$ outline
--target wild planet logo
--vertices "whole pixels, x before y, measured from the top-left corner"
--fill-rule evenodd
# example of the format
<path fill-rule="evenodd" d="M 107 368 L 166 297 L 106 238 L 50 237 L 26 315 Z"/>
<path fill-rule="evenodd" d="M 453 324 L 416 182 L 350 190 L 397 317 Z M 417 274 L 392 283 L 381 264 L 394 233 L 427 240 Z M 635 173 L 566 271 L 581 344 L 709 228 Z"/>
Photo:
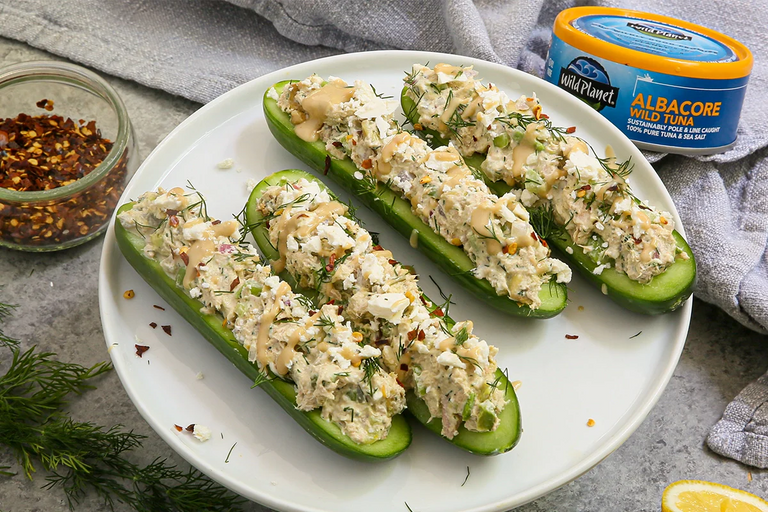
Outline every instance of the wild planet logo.
<path fill-rule="evenodd" d="M 658 26 L 654 26 L 640 23 L 628 22 L 627 26 L 635 30 L 650 36 L 662 39 L 679 41 L 692 39 L 692 37 L 672 30 L 667 28 L 662 28 Z"/>
<path fill-rule="evenodd" d="M 611 86 L 608 74 L 601 64 L 593 59 L 581 56 L 575 59 L 568 64 L 567 68 L 561 68 L 558 85 L 565 90 L 584 101 L 598 111 L 608 106 L 615 107 L 618 96 L 619 88 Z"/>

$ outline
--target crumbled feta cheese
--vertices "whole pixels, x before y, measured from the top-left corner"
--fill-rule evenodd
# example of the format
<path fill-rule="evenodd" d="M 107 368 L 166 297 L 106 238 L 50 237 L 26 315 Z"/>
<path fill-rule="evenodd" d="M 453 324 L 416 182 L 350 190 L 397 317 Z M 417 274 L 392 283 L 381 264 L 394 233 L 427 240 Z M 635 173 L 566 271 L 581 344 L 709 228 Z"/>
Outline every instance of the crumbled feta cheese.
<path fill-rule="evenodd" d="M 275 101 L 279 101 L 279 96 L 274 87 L 270 87 L 267 92 L 266 96 L 271 99 Z"/>
<path fill-rule="evenodd" d="M 410 301 L 403 293 L 386 293 L 382 294 L 377 294 L 368 300 L 368 310 L 372 315 L 386 320 L 394 324 L 399 324 L 402 318 L 402 314 L 406 308 L 410 305 Z"/>
<path fill-rule="evenodd" d="M 316 254 L 320 252 L 322 247 L 322 243 L 319 236 L 316 235 L 311 237 L 305 241 L 301 244 L 302 250 L 303 251 L 308 253 L 312 253 Z"/>
<path fill-rule="evenodd" d="M 202 294 L 201 290 L 197 287 L 195 287 L 191 289 L 190 288 L 189 293 L 190 297 L 195 298 L 197 298 L 201 296 Z"/>
<path fill-rule="evenodd" d="M 288 235 L 286 239 L 286 247 L 289 251 L 294 252 L 298 251 L 299 249 L 299 245 L 293 235 Z"/>
<path fill-rule="evenodd" d="M 234 165 L 235 161 L 231 158 L 228 158 L 221 161 L 217 164 L 217 168 L 222 170 L 226 170 L 231 169 Z"/>
<path fill-rule="evenodd" d="M 203 425 L 195 424 L 193 431 L 193 435 L 201 442 L 208 441 L 211 437 L 211 432 L 209 428 Z"/>
<path fill-rule="evenodd" d="M 185 239 L 190 240 L 200 240 L 205 238 L 209 228 L 208 224 L 204 222 L 200 222 L 198 223 L 186 223 L 183 228 L 183 235 Z"/>
<path fill-rule="evenodd" d="M 377 348 L 370 345 L 366 345 L 362 347 L 359 353 L 360 357 L 364 358 L 379 357 L 381 354 L 381 350 Z"/>
<path fill-rule="evenodd" d="M 258 183 L 258 181 L 254 179 L 249 179 L 246 183 L 247 192 L 251 193 Z"/>
<path fill-rule="evenodd" d="M 573 254 L 573 248 L 570 246 L 566 246 L 566 247 L 565 251 L 569 254 Z"/>
<path fill-rule="evenodd" d="M 363 175 L 360 171 L 356 171 L 353 176 L 358 180 L 362 180 L 364 176 Z"/>
<path fill-rule="evenodd" d="M 280 278 L 277 276 L 271 276 L 266 279 L 265 278 L 264 284 L 268 287 L 274 290 L 280 285 Z"/>
<path fill-rule="evenodd" d="M 444 351 L 437 357 L 437 362 L 442 365 L 464 369 L 466 368 L 466 363 L 462 362 L 458 355 L 450 351 Z"/>

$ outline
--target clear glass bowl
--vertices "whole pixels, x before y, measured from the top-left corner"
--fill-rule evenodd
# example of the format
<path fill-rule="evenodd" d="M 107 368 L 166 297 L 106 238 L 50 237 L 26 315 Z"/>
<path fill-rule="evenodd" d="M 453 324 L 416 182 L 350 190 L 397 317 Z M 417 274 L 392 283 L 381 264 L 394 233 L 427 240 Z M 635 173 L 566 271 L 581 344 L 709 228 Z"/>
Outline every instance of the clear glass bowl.
<path fill-rule="evenodd" d="M 55 251 L 81 244 L 98 236 L 105 230 L 125 186 L 139 165 L 134 133 L 123 102 L 112 87 L 96 74 L 82 67 L 67 63 L 50 61 L 21 63 L 0 69 L 0 119 L 14 118 L 23 113 L 31 116 L 56 115 L 74 120 L 94 121 L 102 136 L 114 144 L 101 163 L 88 174 L 67 185 L 40 191 L 19 191 L 0 187 L 0 246 L 25 251 Z M 49 112 L 35 105 L 43 99 L 53 101 L 53 110 Z M 0 156 L 5 156 L 1 147 Z"/>

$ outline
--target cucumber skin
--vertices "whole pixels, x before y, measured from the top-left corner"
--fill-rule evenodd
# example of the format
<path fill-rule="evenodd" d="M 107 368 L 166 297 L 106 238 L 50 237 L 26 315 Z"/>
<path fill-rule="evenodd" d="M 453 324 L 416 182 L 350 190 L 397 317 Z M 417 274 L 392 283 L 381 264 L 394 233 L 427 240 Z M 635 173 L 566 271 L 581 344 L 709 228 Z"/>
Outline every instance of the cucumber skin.
<path fill-rule="evenodd" d="M 689 259 L 677 261 L 662 274 L 654 277 L 650 283 L 642 284 L 632 280 L 624 274 L 620 274 L 613 269 L 605 269 L 600 277 L 592 272 L 597 265 L 575 244 L 568 240 L 548 238 L 547 242 L 558 249 L 559 257 L 574 267 L 600 290 L 605 285 L 608 296 L 618 304 L 633 312 L 649 315 L 658 315 L 673 311 L 681 306 L 693 292 L 697 274 L 694 254 L 686 241 L 676 230 L 673 234 L 679 247 L 688 255 Z M 500 196 L 513 189 L 504 181 L 492 181 L 482 173 L 481 166 L 485 158 L 482 154 L 476 153 L 464 159 L 467 165 L 477 171 L 491 191 Z M 401 92 L 401 106 L 411 124 L 418 123 L 418 117 L 414 116 L 416 112 L 416 105 L 408 95 L 407 85 Z M 431 136 L 430 145 L 447 145 L 447 141 L 436 131 L 431 129 L 425 129 L 420 132 Z M 570 248 L 574 253 L 567 252 L 566 248 Z"/>
<path fill-rule="evenodd" d="M 459 434 L 451 440 L 445 440 L 473 454 L 489 456 L 507 452 L 516 446 L 521 436 L 522 428 L 519 404 L 513 387 L 498 368 L 496 374 L 499 379 L 499 388 L 504 387 L 507 404 L 501 414 L 501 421 L 496 431 L 484 433 L 467 431 L 463 425 L 459 428 Z M 328 189 L 318 178 L 300 170 L 284 170 L 272 174 L 258 183 L 251 193 L 246 208 L 246 219 L 249 226 L 255 225 L 262 217 L 256 205 L 264 190 L 269 186 L 297 181 L 302 178 L 320 183 L 321 187 Z M 440 418 L 430 419 L 429 409 L 424 401 L 417 397 L 414 391 L 410 390 L 405 393 L 408 406 L 407 411 L 428 429 L 442 437 L 442 422 Z M 279 258 L 279 254 L 271 244 L 267 228 L 262 225 L 251 228 L 251 233 L 260 249 L 266 257 L 274 260 Z M 294 282 L 292 277 L 285 271 L 280 275 L 284 279 L 289 278 Z M 446 316 L 446 323 L 453 325 L 453 320 Z"/>
<path fill-rule="evenodd" d="M 117 219 L 115 220 L 115 233 L 118 245 L 125 258 L 146 282 L 203 336 L 253 382 L 259 373 L 257 365 L 248 361 L 248 352 L 235 338 L 230 330 L 222 326 L 223 318 L 217 314 L 202 314 L 199 310 L 205 305 L 186 295 L 162 269 L 159 264 L 143 255 L 144 239 L 127 231 Z M 259 386 L 284 409 L 287 413 L 321 444 L 342 455 L 355 460 L 378 461 L 394 458 L 410 445 L 412 435 L 410 427 L 403 416 L 395 416 L 387 438 L 367 445 L 359 445 L 343 434 L 338 426 L 322 418 L 319 410 L 304 412 L 296 408 L 296 394 L 293 384 L 279 379 L 274 379 Z M 133 202 L 121 205 L 118 214 L 133 207 Z"/>
<path fill-rule="evenodd" d="M 473 277 L 469 271 L 475 266 L 462 249 L 451 245 L 413 214 L 409 203 L 381 183 L 375 192 L 366 189 L 362 181 L 352 177 L 359 170 L 350 159 L 337 160 L 326 153 L 324 143 L 319 141 L 308 143 L 297 136 L 288 116 L 278 107 L 276 102 L 265 94 L 263 100 L 264 112 L 268 127 L 273 135 L 286 150 L 320 173 L 326 175 L 360 200 L 369 208 L 378 214 L 402 235 L 409 239 L 414 229 L 419 231 L 417 248 L 446 273 L 452 277 L 477 298 L 498 310 L 510 315 L 542 319 L 554 317 L 567 306 L 567 290 L 564 284 L 551 282 L 544 285 L 539 294 L 543 304 L 537 309 L 533 310 L 504 296 L 499 296 L 489 282 Z M 282 81 L 273 86 L 279 94 L 290 81 Z"/>

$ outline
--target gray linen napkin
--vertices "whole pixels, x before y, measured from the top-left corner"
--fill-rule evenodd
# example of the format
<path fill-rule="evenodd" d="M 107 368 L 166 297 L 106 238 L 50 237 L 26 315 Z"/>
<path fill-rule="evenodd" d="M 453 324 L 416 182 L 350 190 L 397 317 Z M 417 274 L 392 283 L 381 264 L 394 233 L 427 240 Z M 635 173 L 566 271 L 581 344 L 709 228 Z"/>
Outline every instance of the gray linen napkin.
<path fill-rule="evenodd" d="M 696 296 L 719 306 L 748 328 L 768 333 L 768 261 L 765 254 L 768 235 L 768 111 L 768 66 L 763 57 L 768 51 L 760 14 L 765 6 L 762 0 L 732 0 L 727 3 L 704 0 L 608 0 L 589 2 L 570 0 L 477 0 L 444 0 L 440 1 L 382 0 L 374 3 L 347 0 L 165 0 L 126 2 L 119 0 L 28 0 L 24 2 L 0 0 L 0 35 L 17 39 L 117 76 L 123 77 L 204 103 L 254 77 L 291 64 L 348 51 L 400 48 L 450 52 L 506 64 L 540 75 L 554 17 L 564 8 L 586 4 L 617 6 L 670 15 L 713 28 L 743 41 L 755 54 L 755 65 L 746 95 L 736 146 L 725 154 L 694 158 L 648 154 L 676 203 L 700 267 Z M 767 430 L 733 418 L 743 405 L 732 405 L 709 439 L 714 450 L 750 463 L 764 461 L 754 436 L 764 436 Z M 756 409 L 768 399 L 768 388 L 759 396 L 748 388 L 734 404 L 750 404 Z"/>
<path fill-rule="evenodd" d="M 711 428 L 706 444 L 714 451 L 722 455 L 736 459 L 746 464 L 760 468 L 768 468 L 768 373 L 746 387 L 726 408 L 723 418 Z"/>

